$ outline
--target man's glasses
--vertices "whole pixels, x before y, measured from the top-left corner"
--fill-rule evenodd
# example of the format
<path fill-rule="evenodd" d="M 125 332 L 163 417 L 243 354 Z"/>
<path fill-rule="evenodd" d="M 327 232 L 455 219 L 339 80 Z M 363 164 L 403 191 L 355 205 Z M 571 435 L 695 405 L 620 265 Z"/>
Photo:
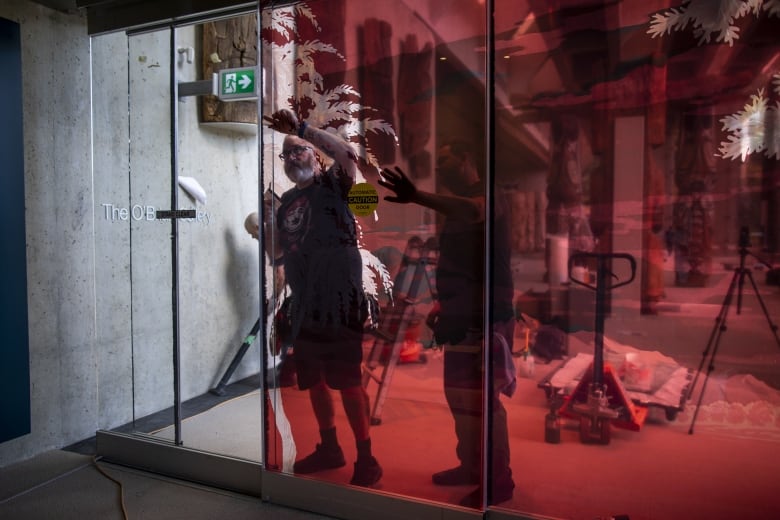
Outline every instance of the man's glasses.
<path fill-rule="evenodd" d="M 279 158 L 284 161 L 291 155 L 299 155 L 307 150 L 311 150 L 311 147 L 307 146 L 299 145 L 295 145 L 279 154 Z"/>

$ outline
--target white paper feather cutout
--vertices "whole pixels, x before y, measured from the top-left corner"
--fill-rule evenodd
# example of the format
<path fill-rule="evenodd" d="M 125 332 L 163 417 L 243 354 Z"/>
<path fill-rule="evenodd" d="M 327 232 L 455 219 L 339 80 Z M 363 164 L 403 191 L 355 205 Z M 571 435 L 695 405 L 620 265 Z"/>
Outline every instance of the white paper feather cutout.
<path fill-rule="evenodd" d="M 202 204 L 206 204 L 207 196 L 205 191 L 195 178 L 184 176 L 178 176 L 178 185 L 189 195 L 194 199 Z"/>

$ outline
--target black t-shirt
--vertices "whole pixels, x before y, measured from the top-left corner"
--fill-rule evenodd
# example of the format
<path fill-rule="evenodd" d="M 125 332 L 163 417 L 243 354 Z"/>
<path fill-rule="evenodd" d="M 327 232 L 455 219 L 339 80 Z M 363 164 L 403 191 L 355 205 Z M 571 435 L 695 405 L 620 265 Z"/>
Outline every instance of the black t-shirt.
<path fill-rule="evenodd" d="M 363 298 L 362 279 L 362 261 L 358 246 L 358 233 L 355 219 L 346 202 L 346 196 L 353 182 L 336 165 L 323 174 L 316 175 L 313 183 L 304 189 L 292 188 L 283 194 L 277 214 L 279 241 L 283 254 L 286 279 L 291 289 L 291 316 L 293 324 L 293 334 L 297 334 L 302 326 L 311 327 L 335 326 L 340 324 L 354 326 L 362 319 Z"/>
<path fill-rule="evenodd" d="M 482 330 L 484 321 L 485 267 L 485 221 L 468 222 L 450 217 L 445 220 L 439 237 L 440 253 L 436 274 L 436 282 L 440 305 L 440 314 L 435 333 L 438 342 L 457 343 L 463 339 L 470 328 Z M 493 246 L 491 253 L 493 278 L 491 287 L 493 307 L 492 316 L 494 322 L 505 321 L 513 316 L 513 288 L 508 210 L 497 191 L 496 204 L 496 215 L 492 222 Z M 481 185 L 475 185 L 468 194 L 476 197 L 482 194 Z"/>

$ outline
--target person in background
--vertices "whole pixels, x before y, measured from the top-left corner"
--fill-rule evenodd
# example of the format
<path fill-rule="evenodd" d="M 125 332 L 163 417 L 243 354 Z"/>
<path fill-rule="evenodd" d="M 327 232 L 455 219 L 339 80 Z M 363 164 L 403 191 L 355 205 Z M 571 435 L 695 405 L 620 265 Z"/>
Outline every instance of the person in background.
<path fill-rule="evenodd" d="M 259 239 L 259 218 L 257 212 L 253 212 L 248 214 L 244 222 L 244 227 L 247 232 L 251 237 L 255 239 Z"/>
<path fill-rule="evenodd" d="M 481 483 L 481 453 L 483 368 L 485 269 L 485 182 L 479 175 L 473 153 L 468 143 L 455 139 L 440 147 L 437 154 L 437 179 L 450 193 L 434 193 L 418 190 L 400 168 L 384 169 L 379 184 L 394 193 L 384 199 L 398 203 L 415 203 L 434 210 L 446 217 L 439 235 L 439 255 L 436 273 L 438 301 L 428 320 L 437 343 L 444 346 L 444 393 L 454 420 L 457 440 L 456 453 L 460 465 L 431 475 L 436 485 L 477 485 Z M 506 413 L 498 393 L 512 394 L 515 386 L 514 365 L 511 359 L 511 349 L 515 325 L 508 211 L 508 202 L 500 191 L 496 190 L 493 230 L 492 340 L 488 342 L 494 348 L 496 376 L 490 385 L 492 408 L 492 436 L 490 444 L 492 473 L 488 499 L 492 505 L 511 499 L 515 487 L 509 463 L 509 449 Z M 461 500 L 460 505 L 480 508 L 483 492 L 480 486 Z"/>
<path fill-rule="evenodd" d="M 275 265 L 283 264 L 287 283 L 291 290 L 289 307 L 299 389 L 308 391 L 321 439 L 311 454 L 295 462 L 294 473 L 305 474 L 342 467 L 346 461 L 337 437 L 332 389 L 339 390 L 358 453 L 350 484 L 361 486 L 373 486 L 382 478 L 382 468 L 373 455 L 369 433 L 369 398 L 363 387 L 361 370 L 363 329 L 368 313 L 368 302 L 362 286 L 362 261 L 358 246 L 357 223 L 347 204 L 347 195 L 356 178 L 357 157 L 350 144 L 336 135 L 301 122 L 291 110 L 283 109 L 263 118 L 271 128 L 286 135 L 280 157 L 283 161 L 285 174 L 293 186 L 283 194 L 274 218 L 266 221 L 276 223 L 276 229 L 266 229 L 266 249 Z M 314 151 L 315 147 L 334 160 L 331 167 L 323 171 Z M 271 212 L 273 203 L 265 198 L 264 211 Z"/>

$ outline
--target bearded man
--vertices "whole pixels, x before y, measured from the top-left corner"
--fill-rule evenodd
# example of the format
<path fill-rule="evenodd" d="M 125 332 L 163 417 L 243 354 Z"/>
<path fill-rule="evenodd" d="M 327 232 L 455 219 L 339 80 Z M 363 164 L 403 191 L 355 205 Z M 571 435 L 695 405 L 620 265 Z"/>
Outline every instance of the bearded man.
<path fill-rule="evenodd" d="M 299 121 L 292 111 L 284 109 L 264 118 L 269 127 L 286 135 L 280 157 L 284 162 L 285 175 L 295 185 L 283 194 L 274 219 L 266 219 L 276 223 L 277 229 L 266 229 L 266 249 L 276 265 L 282 262 L 291 292 L 290 312 L 298 385 L 301 390 L 308 390 L 321 438 L 313 453 L 294 463 L 294 473 L 306 474 L 345 466 L 346 460 L 337 438 L 331 389 L 340 391 L 345 412 L 356 442 L 357 454 L 351 485 L 373 486 L 381 479 L 382 469 L 372 454 L 369 432 L 369 398 L 363 387 L 361 370 L 363 329 L 368 313 L 368 302 L 363 289 L 362 274 L 363 270 L 355 218 L 347 204 L 347 196 L 355 181 L 358 159 L 350 144 L 336 135 Z M 332 167 L 322 172 L 314 147 L 334 160 Z M 264 202 L 266 214 L 274 210 L 270 199 Z"/>

